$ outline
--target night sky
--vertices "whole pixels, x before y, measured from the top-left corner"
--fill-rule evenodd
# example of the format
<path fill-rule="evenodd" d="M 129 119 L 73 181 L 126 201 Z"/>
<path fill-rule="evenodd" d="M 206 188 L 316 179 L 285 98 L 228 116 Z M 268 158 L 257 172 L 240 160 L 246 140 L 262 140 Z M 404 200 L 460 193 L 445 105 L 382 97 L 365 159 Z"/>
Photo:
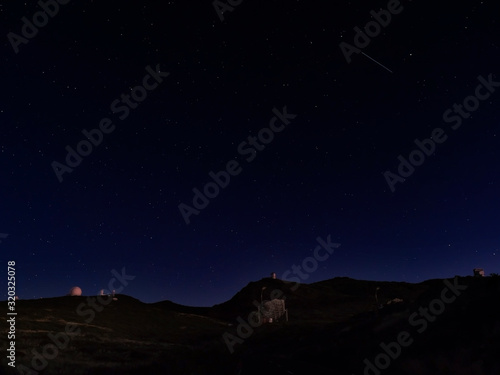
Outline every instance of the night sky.
<path fill-rule="evenodd" d="M 474 267 L 484 267 L 485 273 L 500 272 L 500 129 L 498 105 L 500 97 L 499 7 L 495 1 L 432 2 L 397 1 L 231 1 L 220 17 L 211 1 L 69 1 L 49 9 L 53 16 L 44 16 L 37 1 L 7 3 L 0 6 L 1 27 L 3 32 L 0 104 L 1 143 L 0 260 L 7 270 L 7 261 L 15 260 L 17 296 L 24 299 L 65 295 L 76 284 L 88 296 L 107 288 L 113 269 L 135 276 L 122 292 L 148 303 L 167 299 L 185 305 L 208 306 L 226 301 L 248 283 L 275 273 L 279 276 L 312 255 L 319 237 L 341 245 L 302 281 L 307 283 L 343 276 L 360 279 L 415 282 L 471 274 Z M 369 42 L 359 33 L 378 11 L 392 9 L 384 27 L 371 22 Z M 198 198 L 193 205 L 194 192 L 207 188 L 210 199 Z M 37 32 L 25 25 L 36 14 Z M 221 187 L 215 188 L 211 175 L 218 174 Z M 408 167 L 410 157 L 418 166 Z M 0 293 L 6 299 L 7 285 Z"/>

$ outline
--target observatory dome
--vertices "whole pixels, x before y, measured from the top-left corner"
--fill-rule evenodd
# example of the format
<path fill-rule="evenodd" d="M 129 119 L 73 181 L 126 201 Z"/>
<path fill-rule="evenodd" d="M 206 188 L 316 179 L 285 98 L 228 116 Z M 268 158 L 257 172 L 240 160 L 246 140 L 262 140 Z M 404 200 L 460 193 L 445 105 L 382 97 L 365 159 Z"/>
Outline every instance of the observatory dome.
<path fill-rule="evenodd" d="M 76 286 L 70 289 L 69 294 L 71 296 L 80 296 L 82 295 L 82 291 L 80 287 Z"/>

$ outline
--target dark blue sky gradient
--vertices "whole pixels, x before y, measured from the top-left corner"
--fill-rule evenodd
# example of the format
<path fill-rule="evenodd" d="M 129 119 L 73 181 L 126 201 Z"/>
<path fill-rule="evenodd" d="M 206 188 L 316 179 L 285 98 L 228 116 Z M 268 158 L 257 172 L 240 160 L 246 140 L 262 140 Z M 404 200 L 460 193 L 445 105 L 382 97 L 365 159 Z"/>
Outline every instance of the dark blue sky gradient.
<path fill-rule="evenodd" d="M 148 303 L 166 299 L 182 304 L 207 306 L 226 301 L 247 283 L 277 272 L 278 276 L 312 254 L 318 235 L 342 245 L 303 282 L 314 282 L 342 275 L 361 279 L 418 282 L 428 279 L 471 274 L 474 267 L 484 267 L 487 274 L 500 271 L 498 234 L 500 170 L 499 88 L 455 131 L 442 118 L 445 111 L 474 93 L 480 75 L 500 81 L 498 6 L 494 1 L 445 2 L 439 5 L 401 0 L 404 9 L 362 51 L 391 70 L 392 74 L 363 55 L 355 53 L 348 65 L 338 45 L 343 41 L 353 44 L 354 26 L 362 27 L 371 20 L 370 11 L 388 7 L 386 2 L 320 2 L 280 0 L 259 4 L 245 0 L 220 21 L 210 1 L 186 4 L 181 1 L 136 3 L 83 1 L 67 3 L 16 55 L 6 36 L 10 32 L 20 33 L 23 15 L 30 18 L 39 8 L 35 1 L 1 6 L 3 38 L 0 120 L 2 126 L 0 186 L 1 196 L 0 232 L 10 235 L 0 243 L 0 261 L 16 260 L 17 292 L 21 299 L 63 295 L 76 284 L 89 296 L 108 286 L 112 268 L 136 276 L 123 292 Z M 64 163 L 67 145 L 74 147 L 83 139 L 82 130 L 95 128 L 107 116 L 116 127 L 60 184 L 50 164 L 55 160 Z M 209 172 L 222 170 L 234 158 L 243 169 L 187 226 L 177 207 L 181 203 L 192 205 L 193 188 L 201 189 L 210 179 Z M 397 170 L 399 154 L 406 158 L 416 147 L 413 140 L 428 138 L 438 126 L 449 136 L 404 183 L 397 183 L 392 193 L 382 173 Z M 110 111 L 110 103 L 141 82 L 149 66 L 171 73 L 123 121 Z M 238 151 L 239 144 L 269 125 L 273 108 L 284 109 L 298 116 L 250 163 Z"/>

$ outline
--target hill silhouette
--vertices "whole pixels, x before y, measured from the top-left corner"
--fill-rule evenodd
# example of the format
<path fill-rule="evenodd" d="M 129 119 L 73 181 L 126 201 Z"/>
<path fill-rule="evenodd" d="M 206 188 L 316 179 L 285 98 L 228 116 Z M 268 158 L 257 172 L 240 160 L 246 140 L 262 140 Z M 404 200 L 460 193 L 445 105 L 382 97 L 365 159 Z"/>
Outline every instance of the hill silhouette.
<path fill-rule="evenodd" d="M 95 296 L 85 297 L 62 297 L 17 301 L 16 334 L 16 364 L 20 374 L 36 367 L 36 373 L 45 374 L 304 374 L 468 374 L 500 375 L 500 277 L 464 277 L 445 280 L 430 280 L 417 284 L 397 282 L 378 282 L 339 278 L 308 284 L 296 284 L 268 278 L 249 283 L 229 300 L 212 307 L 189 307 L 166 301 L 148 304 L 126 295 L 118 295 L 116 300 L 104 306 L 95 301 Z M 289 317 L 270 324 L 250 325 L 248 318 L 261 302 L 277 295 L 284 298 Z M 4 356 L 1 364 L 3 373 L 16 373 L 7 365 L 8 361 Z M 74 335 L 66 334 L 68 326 L 79 332 Z M 7 353 L 7 342 L 2 339 L 1 349 Z M 6 317 L 2 315 L 2 327 L 6 327 Z M 51 345 L 57 348 L 57 355 L 50 351 Z M 7 336 L 7 330 L 2 328 L 2 335 Z"/>

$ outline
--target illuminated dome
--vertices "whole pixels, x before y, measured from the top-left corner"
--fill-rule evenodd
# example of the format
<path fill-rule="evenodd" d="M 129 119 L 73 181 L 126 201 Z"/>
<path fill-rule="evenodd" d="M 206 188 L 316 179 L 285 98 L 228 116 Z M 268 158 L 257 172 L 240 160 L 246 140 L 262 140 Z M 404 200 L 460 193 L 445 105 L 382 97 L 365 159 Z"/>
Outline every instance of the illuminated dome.
<path fill-rule="evenodd" d="M 82 295 L 82 291 L 80 287 L 76 286 L 70 289 L 69 294 L 71 296 L 80 296 Z"/>

